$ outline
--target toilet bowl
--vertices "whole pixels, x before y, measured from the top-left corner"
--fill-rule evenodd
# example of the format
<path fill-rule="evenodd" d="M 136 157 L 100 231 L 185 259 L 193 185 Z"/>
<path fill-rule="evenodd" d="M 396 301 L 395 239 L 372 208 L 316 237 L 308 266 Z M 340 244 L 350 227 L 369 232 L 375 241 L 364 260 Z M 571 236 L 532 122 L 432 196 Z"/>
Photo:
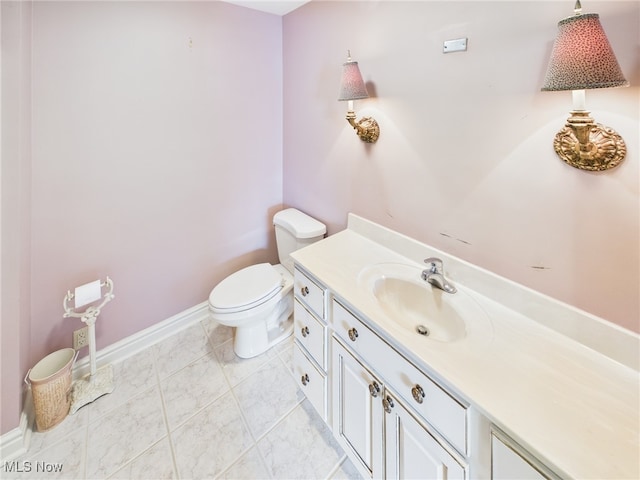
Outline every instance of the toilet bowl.
<path fill-rule="evenodd" d="M 234 337 L 234 351 L 240 358 L 251 358 L 257 356 L 291 335 L 293 331 L 293 261 L 289 255 L 296 250 L 323 238 L 326 231 L 325 225 L 296 209 L 290 208 L 277 213 L 273 220 L 275 228 L 280 264 L 261 263 L 246 267 L 232 274 L 220 282 L 211 292 L 209 299 L 209 309 L 212 319 L 218 323 L 235 328 Z"/>
<path fill-rule="evenodd" d="M 209 297 L 209 309 L 213 319 L 221 324 L 235 328 L 234 351 L 239 357 L 250 358 L 259 355 L 290 335 L 293 330 L 293 322 L 291 316 L 293 309 L 293 277 L 281 264 L 274 265 L 263 263 L 245 267 L 226 278 L 213 289 Z"/>

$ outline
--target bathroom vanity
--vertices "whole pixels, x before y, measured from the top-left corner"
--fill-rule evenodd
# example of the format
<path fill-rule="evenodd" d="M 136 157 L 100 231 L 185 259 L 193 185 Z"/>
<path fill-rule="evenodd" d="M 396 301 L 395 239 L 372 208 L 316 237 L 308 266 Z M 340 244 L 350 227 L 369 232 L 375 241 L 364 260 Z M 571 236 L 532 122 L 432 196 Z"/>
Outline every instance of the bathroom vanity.
<path fill-rule="evenodd" d="M 640 478 L 640 386 L 638 372 L 639 336 L 350 213 L 347 229 L 294 253 L 295 337 L 293 370 L 301 388 L 364 478 L 510 479 L 571 478 Z M 445 292 L 422 280 L 423 260 L 433 257 L 443 260 L 445 278 L 458 289 L 456 293 Z"/>

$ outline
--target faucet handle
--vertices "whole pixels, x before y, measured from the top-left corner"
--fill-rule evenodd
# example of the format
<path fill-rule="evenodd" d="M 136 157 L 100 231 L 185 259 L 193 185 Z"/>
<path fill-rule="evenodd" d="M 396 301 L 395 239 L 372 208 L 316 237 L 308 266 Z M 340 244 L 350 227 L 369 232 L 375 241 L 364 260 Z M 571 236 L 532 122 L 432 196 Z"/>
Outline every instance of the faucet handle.
<path fill-rule="evenodd" d="M 430 266 L 430 271 L 433 273 L 440 273 L 442 270 L 443 265 L 443 261 L 439 258 L 435 257 L 430 257 L 426 259 L 423 262 Z"/>

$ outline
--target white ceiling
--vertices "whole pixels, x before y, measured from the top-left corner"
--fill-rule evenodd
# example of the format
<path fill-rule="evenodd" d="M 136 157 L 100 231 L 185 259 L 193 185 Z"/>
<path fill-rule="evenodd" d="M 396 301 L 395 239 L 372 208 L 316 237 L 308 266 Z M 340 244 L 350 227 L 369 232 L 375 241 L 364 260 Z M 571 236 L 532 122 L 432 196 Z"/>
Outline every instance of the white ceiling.
<path fill-rule="evenodd" d="M 230 3 L 278 15 L 284 15 L 304 4 L 310 0 L 281 0 L 277 1 L 267 0 L 222 0 Z"/>

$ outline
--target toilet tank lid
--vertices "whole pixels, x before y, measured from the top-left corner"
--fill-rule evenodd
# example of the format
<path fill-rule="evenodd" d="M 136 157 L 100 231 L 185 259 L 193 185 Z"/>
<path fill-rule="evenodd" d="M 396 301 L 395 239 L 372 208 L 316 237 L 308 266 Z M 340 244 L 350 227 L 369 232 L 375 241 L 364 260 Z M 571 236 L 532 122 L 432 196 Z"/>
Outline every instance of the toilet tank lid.
<path fill-rule="evenodd" d="M 302 239 L 320 236 L 326 234 L 326 226 L 319 221 L 294 208 L 288 208 L 275 214 L 273 220 L 273 224 L 286 229 L 296 237 Z"/>

